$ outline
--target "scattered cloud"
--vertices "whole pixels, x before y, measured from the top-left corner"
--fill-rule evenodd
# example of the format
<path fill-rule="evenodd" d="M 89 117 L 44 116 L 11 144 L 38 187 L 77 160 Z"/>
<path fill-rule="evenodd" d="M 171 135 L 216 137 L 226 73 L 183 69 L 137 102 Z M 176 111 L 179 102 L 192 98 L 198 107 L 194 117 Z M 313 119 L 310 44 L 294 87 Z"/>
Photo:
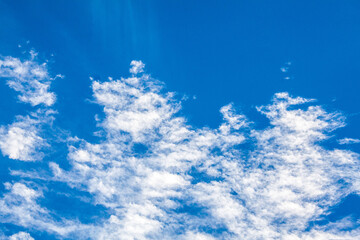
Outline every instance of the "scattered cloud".
<path fill-rule="evenodd" d="M 290 80 L 291 78 L 292 77 L 288 76 L 289 70 L 290 72 L 290 68 L 292 64 L 289 60 L 289 62 L 287 62 L 284 64 L 285 65 L 281 67 L 280 70 L 283 74 L 286 74 L 286 76 L 284 76 L 285 81 L 286 80 Z"/>
<path fill-rule="evenodd" d="M 18 58 L 10 57 L 6 57 L 0 58 L 0 77 L 7 79 L 7 83 L 9 87 L 20 93 L 19 94 L 18 97 L 20 101 L 31 104 L 32 106 L 36 106 L 42 104 L 48 106 L 53 105 L 56 99 L 55 93 L 50 92 L 50 85 L 54 78 L 50 77 L 48 72 L 46 63 L 39 64 L 37 61 L 35 61 L 37 54 L 35 51 L 30 51 L 31 58 L 23 61 Z M 58 77 L 63 77 L 59 75 Z"/>
<path fill-rule="evenodd" d="M 87 193 L 87 204 L 106 209 L 107 215 L 99 216 L 99 220 L 85 224 L 76 218 L 64 217 L 49 206 L 43 206 L 41 200 L 47 197 L 47 187 L 39 188 L 30 174 L 21 174 L 18 169 L 16 177 L 26 176 L 28 182 L 6 183 L 6 190 L 0 201 L 0 222 L 13 224 L 31 230 L 45 231 L 61 238 L 92 239 L 341 239 L 344 235 L 348 239 L 358 239 L 360 235 L 355 224 L 349 224 L 349 217 L 324 225 L 311 224 L 329 213 L 331 207 L 341 202 L 347 195 L 360 192 L 360 174 L 359 155 L 348 150 L 324 148 L 323 144 L 336 129 L 345 126 L 345 118 L 339 113 L 329 113 L 320 106 L 314 105 L 314 100 L 291 96 L 285 92 L 275 94 L 270 104 L 258 107 L 258 111 L 270 120 L 270 125 L 264 129 L 255 129 L 245 115 L 237 112 L 233 104 L 229 104 L 219 109 L 224 121 L 216 128 L 196 128 L 190 125 L 181 114 L 181 104 L 172 92 L 164 92 L 161 83 L 144 73 L 144 64 L 140 61 L 132 61 L 130 71 L 132 77 L 115 80 L 111 78 L 103 82 L 92 80 L 94 102 L 103 107 L 104 117 L 97 117 L 101 140 L 94 143 L 75 136 L 67 139 L 69 167 L 61 167 L 64 160 L 52 160 L 47 167 L 36 170 L 46 172 L 41 180 L 45 186 L 51 183 L 64 184 L 78 193 Z M 41 126 L 46 120 L 33 120 L 27 117 L 19 117 L 14 123 L 2 128 L 4 139 L 17 139 L 13 141 L 0 141 L 0 147 L 4 154 L 20 159 L 20 152 L 33 158 L 37 151 L 31 146 L 42 146 L 46 140 L 41 136 Z M 68 194 L 70 199 L 79 196 Z M 21 150 L 13 146 L 23 146 Z"/>
<path fill-rule="evenodd" d="M 2 223 L 10 223 L 27 229 L 45 231 L 51 234 L 54 234 L 60 238 L 69 237 L 76 239 L 80 238 L 85 239 L 85 235 L 81 235 L 88 227 L 80 223 L 76 220 L 67 220 L 60 217 L 58 219 L 54 218 L 52 212 L 39 204 L 40 200 L 44 197 L 42 190 L 36 186 L 29 186 L 26 184 L 21 182 L 11 183 L 7 182 L 4 184 L 7 191 L 0 199 L 0 218 Z M 10 237 L 10 239 L 32 239 L 28 233 L 20 232 Z M 89 233 L 88 229 L 86 232 Z"/>
<path fill-rule="evenodd" d="M 41 135 L 43 125 L 51 125 L 54 118 L 55 111 L 48 107 L 53 105 L 56 99 L 55 94 L 49 91 L 50 85 L 53 80 L 58 77 L 62 78 L 62 75 L 58 75 L 54 78 L 50 77 L 45 63 L 41 64 L 35 61 L 38 53 L 33 50 L 29 52 L 31 58 L 26 60 L 22 60 L 18 58 L 6 57 L 0 59 L 0 78 L 7 78 L 7 85 L 11 88 L 20 93 L 18 97 L 20 101 L 31 104 L 36 110 L 24 116 L 16 116 L 15 122 L 6 126 L 0 126 L 0 148 L 4 156 L 8 156 L 9 158 L 24 161 L 34 161 L 43 159 L 42 148 L 49 145 Z"/>

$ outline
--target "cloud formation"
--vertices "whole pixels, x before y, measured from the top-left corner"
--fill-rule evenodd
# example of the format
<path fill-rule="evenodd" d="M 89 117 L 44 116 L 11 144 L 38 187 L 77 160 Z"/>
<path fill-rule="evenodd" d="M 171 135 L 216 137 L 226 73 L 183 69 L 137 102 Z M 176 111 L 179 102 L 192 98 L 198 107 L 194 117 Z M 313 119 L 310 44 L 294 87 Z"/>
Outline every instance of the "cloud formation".
<path fill-rule="evenodd" d="M 41 138 L 42 126 L 45 124 L 51 124 L 53 117 L 54 112 L 50 110 L 44 111 L 39 110 L 37 111 L 25 116 L 17 116 L 15 122 L 6 126 L 0 126 L 0 148 L 3 154 L 11 159 L 19 160 L 24 161 L 32 161 L 41 160 L 44 154 L 41 151 L 41 149 L 48 146 L 46 141 L 42 136 Z"/>
<path fill-rule="evenodd" d="M 270 124 L 266 129 L 257 130 L 244 114 L 237 113 L 232 103 L 219 109 L 224 121 L 216 129 L 192 127 L 180 113 L 181 103 L 172 92 L 164 92 L 161 83 L 144 73 L 144 64 L 140 61 L 132 61 L 130 71 L 131 77 L 115 80 L 111 78 L 104 82 L 92 81 L 94 103 L 103 107 L 104 117 L 98 119 L 100 141 L 92 142 L 74 137 L 67 139 L 69 168 L 60 167 L 62 163 L 51 160 L 48 166 L 35 171 L 44 173 L 41 180 L 45 186 L 55 182 L 60 186 L 66 184 L 68 191 L 67 198 L 80 200 L 94 208 L 105 209 L 106 214 L 96 216 L 96 221 L 84 223 L 79 218 L 63 217 L 60 210 L 51 210 L 51 206 L 41 206 L 41 199 L 49 198 L 48 188 L 39 188 L 35 178 L 25 170 L 18 170 L 14 176 L 26 178 L 28 182 L 6 183 L 6 190 L 0 200 L 0 221 L 23 227 L 29 231 L 45 231 L 60 238 L 93 239 L 344 239 L 358 239 L 360 235 L 357 223 L 348 218 L 322 225 L 316 223 L 328 215 L 332 206 L 339 204 L 348 194 L 358 194 L 360 190 L 359 154 L 347 150 L 324 148 L 328 136 L 336 129 L 345 126 L 344 117 L 339 113 L 329 113 L 320 106 L 313 105 L 314 100 L 291 96 L 285 92 L 275 94 L 270 104 L 258 107 L 258 111 L 269 119 Z M 15 128 L 30 120 L 20 119 L 6 128 L 4 135 L 7 139 L 23 139 L 23 149 L 44 144 L 38 126 L 47 121 L 31 122 L 28 128 L 36 128 L 25 133 Z M 11 142 L 4 141 L 0 146 L 5 155 L 22 160 L 12 148 Z M 28 150 L 27 155 L 32 156 L 33 152 Z M 96 213 L 87 218 L 95 217 Z"/>
<path fill-rule="evenodd" d="M 46 63 L 40 64 L 36 61 L 36 52 L 30 50 L 30 59 L 22 61 L 21 59 L 12 57 L 0 58 L 0 78 L 7 78 L 7 85 L 19 93 L 18 97 L 21 102 L 26 103 L 30 103 L 34 111 L 24 116 L 16 116 L 15 122 L 6 126 L 0 126 L 0 148 L 3 154 L 11 159 L 26 161 L 32 161 L 41 160 L 43 156 L 41 149 L 48 145 L 41 135 L 43 125 L 51 125 L 54 118 L 55 111 L 51 110 L 50 106 L 54 104 L 56 97 L 54 93 L 49 92 L 50 85 L 53 79 L 49 75 Z"/>
<path fill-rule="evenodd" d="M 20 101 L 31 104 L 32 106 L 36 106 L 42 104 L 49 106 L 53 105 L 56 99 L 55 94 L 49 91 L 51 82 L 55 79 L 50 77 L 48 72 L 46 63 L 39 64 L 35 59 L 37 55 L 37 53 L 33 51 L 30 51 L 31 58 L 23 61 L 18 58 L 10 57 L 0 58 L 0 77 L 7 79 L 8 86 L 14 90 L 19 93 L 18 97 Z M 58 77 L 62 77 L 60 74 Z"/>

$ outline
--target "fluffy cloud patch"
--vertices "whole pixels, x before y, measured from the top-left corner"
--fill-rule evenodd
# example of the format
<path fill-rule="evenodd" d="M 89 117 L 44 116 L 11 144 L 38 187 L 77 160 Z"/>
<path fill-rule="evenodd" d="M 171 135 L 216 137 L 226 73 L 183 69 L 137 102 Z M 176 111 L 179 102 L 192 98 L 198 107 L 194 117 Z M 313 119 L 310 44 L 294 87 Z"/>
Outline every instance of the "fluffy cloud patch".
<path fill-rule="evenodd" d="M 145 65 L 142 61 L 138 61 L 135 60 L 131 61 L 131 67 L 129 71 L 131 72 L 129 73 L 136 74 L 144 72 Z"/>
<path fill-rule="evenodd" d="M 48 146 L 45 139 L 41 138 L 41 126 L 47 122 L 51 121 L 53 112 L 49 111 L 43 112 L 40 111 L 24 117 L 22 116 L 18 116 L 15 122 L 7 126 L 0 126 L 0 148 L 3 154 L 11 159 L 26 161 L 34 161 L 43 159 L 43 154 L 40 150 L 44 147 Z"/>
<path fill-rule="evenodd" d="M 32 238 L 30 234 L 25 232 L 19 232 L 19 233 L 11 235 L 9 238 L 9 240 L 34 240 L 34 238 Z"/>

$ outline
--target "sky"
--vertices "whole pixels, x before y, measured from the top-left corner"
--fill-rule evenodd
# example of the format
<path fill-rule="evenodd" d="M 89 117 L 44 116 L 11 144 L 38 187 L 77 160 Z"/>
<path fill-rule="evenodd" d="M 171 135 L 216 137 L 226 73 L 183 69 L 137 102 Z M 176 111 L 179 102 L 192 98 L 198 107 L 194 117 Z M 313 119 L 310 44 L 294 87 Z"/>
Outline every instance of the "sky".
<path fill-rule="evenodd" d="M 355 0 L 281 1 L 237 1 L 113 0 L 14 1 L 0 0 L 0 239 L 189 239 L 360 239 L 360 94 L 360 43 L 360 2 Z"/>

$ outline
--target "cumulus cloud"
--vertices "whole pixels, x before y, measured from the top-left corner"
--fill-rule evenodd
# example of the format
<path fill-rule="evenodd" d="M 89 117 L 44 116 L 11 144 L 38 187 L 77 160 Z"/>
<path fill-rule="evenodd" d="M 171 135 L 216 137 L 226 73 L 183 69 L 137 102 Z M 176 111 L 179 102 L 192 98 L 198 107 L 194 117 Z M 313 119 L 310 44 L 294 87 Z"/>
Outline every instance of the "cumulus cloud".
<path fill-rule="evenodd" d="M 39 199 L 44 198 L 46 189 L 40 191 L 23 183 L 7 183 L 7 191 L 0 200 L 0 221 L 56 234 L 64 238 L 73 238 L 77 232 L 76 239 L 300 239 L 341 239 L 344 235 L 348 239 L 358 239 L 360 235 L 355 224 L 348 224 L 348 218 L 324 225 L 311 224 L 328 214 L 331 208 L 348 195 L 360 192 L 359 155 L 348 150 L 326 148 L 322 145 L 336 129 L 345 126 L 344 117 L 338 113 L 330 113 L 321 107 L 314 105 L 314 100 L 291 96 L 285 92 L 275 94 L 271 103 L 257 108 L 259 112 L 269 119 L 270 125 L 264 129 L 254 129 L 246 117 L 236 111 L 232 103 L 219 109 L 224 121 L 218 128 L 194 128 L 180 115 L 181 105 L 173 93 L 164 92 L 162 84 L 143 73 L 144 65 L 141 61 L 132 61 L 130 71 L 132 77 L 115 80 L 111 78 L 106 82 L 92 81 L 94 102 L 103 107 L 104 117 L 98 119 L 98 126 L 103 135 L 100 141 L 92 142 L 74 137 L 68 140 L 68 161 L 71 167 L 61 168 L 61 162 L 50 161 L 48 177 L 43 178 L 44 184 L 51 182 L 64 183 L 72 189 L 90 195 L 88 203 L 105 208 L 108 215 L 100 216 L 100 220 L 90 223 L 82 223 L 73 219 L 61 218 L 61 214 L 41 206 Z M 60 220 L 55 220 L 56 213 L 60 215 Z M 70 199 L 78 196 L 69 194 Z M 26 134 L 24 138 L 34 139 Z M 348 229 L 344 230 L 344 223 Z"/>

